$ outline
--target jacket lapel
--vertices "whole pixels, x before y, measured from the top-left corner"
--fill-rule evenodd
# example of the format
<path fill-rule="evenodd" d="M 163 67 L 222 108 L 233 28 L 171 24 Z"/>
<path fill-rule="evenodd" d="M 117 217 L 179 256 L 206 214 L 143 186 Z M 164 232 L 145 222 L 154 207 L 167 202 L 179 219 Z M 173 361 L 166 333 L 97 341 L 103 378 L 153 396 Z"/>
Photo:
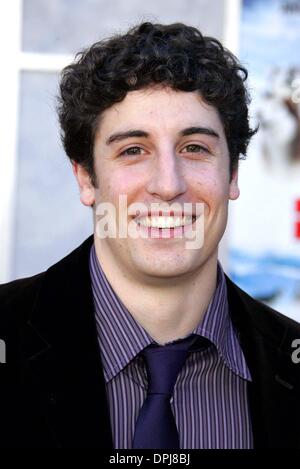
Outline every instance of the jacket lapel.
<path fill-rule="evenodd" d="M 291 357 L 293 349 L 291 347 L 292 341 L 296 338 L 295 323 L 271 310 L 266 306 L 254 300 L 236 286 L 227 277 L 229 308 L 232 319 L 239 335 L 241 344 L 253 381 L 248 386 L 249 403 L 252 422 L 255 448 L 300 448 L 300 441 L 298 424 L 300 415 L 300 366 L 293 363 Z"/>
<path fill-rule="evenodd" d="M 25 348 L 27 354 L 28 366 L 25 379 L 29 387 L 39 386 L 38 396 L 41 415 L 45 415 L 53 440 L 58 447 L 93 447 L 112 448 L 112 440 L 108 408 L 101 359 L 96 330 L 93 301 L 89 269 L 89 252 L 94 238 L 90 238 L 72 253 L 47 271 L 27 328 Z"/>

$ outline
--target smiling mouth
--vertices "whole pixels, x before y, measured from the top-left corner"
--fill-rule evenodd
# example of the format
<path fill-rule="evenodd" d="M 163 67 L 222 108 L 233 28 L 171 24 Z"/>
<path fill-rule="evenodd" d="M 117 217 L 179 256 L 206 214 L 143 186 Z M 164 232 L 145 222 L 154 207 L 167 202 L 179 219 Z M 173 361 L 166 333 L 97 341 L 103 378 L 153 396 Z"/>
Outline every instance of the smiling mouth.
<path fill-rule="evenodd" d="M 143 226 L 147 228 L 154 228 L 163 230 L 166 229 L 173 229 L 187 226 L 192 224 L 196 220 L 196 216 L 188 215 L 182 216 L 147 216 L 139 217 L 134 220 L 137 224 Z"/>

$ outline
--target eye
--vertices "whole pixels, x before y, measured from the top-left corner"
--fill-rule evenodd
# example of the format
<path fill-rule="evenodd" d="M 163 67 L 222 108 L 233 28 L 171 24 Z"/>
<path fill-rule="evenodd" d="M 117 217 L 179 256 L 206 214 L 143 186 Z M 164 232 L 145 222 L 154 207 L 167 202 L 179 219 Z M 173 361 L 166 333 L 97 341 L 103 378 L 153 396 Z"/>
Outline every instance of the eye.
<path fill-rule="evenodd" d="M 132 156 L 141 155 L 143 151 L 143 149 L 137 146 L 133 146 L 126 149 L 120 153 L 120 156 Z"/>
<path fill-rule="evenodd" d="M 197 144 L 190 144 L 185 147 L 184 146 L 183 152 L 186 153 L 200 153 L 204 152 L 205 153 L 209 153 L 209 150 L 205 147 L 201 145 Z"/>

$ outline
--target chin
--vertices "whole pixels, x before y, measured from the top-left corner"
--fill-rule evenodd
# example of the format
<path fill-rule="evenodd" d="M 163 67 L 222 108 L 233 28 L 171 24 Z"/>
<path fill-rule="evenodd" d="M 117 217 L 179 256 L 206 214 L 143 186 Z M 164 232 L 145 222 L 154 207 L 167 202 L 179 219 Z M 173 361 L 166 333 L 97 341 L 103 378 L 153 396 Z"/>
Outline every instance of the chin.
<path fill-rule="evenodd" d="M 165 268 L 164 270 L 148 269 L 144 268 L 146 269 L 141 269 L 141 273 L 145 276 L 143 277 L 153 280 L 159 280 L 160 282 L 164 280 L 176 279 L 177 278 L 183 278 L 181 277 L 189 272 L 183 270 L 171 268 L 169 269 Z"/>
<path fill-rule="evenodd" d="M 140 272 L 142 275 L 152 277 L 163 279 L 180 277 L 190 273 L 196 270 L 199 265 L 199 255 L 197 259 L 188 259 L 181 255 L 173 256 L 162 256 L 161 253 L 159 258 L 144 257 L 141 262 L 141 258 L 133 260 L 135 265 L 135 270 Z"/>

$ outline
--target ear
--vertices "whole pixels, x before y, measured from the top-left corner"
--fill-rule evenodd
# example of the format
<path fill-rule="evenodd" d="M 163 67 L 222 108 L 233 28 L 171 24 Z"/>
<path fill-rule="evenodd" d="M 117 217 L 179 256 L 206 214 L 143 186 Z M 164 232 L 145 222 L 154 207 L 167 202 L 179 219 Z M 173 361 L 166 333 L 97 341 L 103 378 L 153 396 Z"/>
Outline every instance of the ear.
<path fill-rule="evenodd" d="M 231 176 L 230 184 L 229 189 L 229 199 L 231 200 L 235 200 L 239 197 L 240 193 L 239 187 L 238 184 L 238 168 L 236 168 L 233 172 Z"/>
<path fill-rule="evenodd" d="M 91 178 L 87 170 L 83 166 L 78 163 L 73 161 L 72 164 L 73 172 L 77 181 L 80 191 L 80 199 L 82 203 L 87 206 L 92 206 L 95 201 L 95 189 L 91 181 Z"/>

